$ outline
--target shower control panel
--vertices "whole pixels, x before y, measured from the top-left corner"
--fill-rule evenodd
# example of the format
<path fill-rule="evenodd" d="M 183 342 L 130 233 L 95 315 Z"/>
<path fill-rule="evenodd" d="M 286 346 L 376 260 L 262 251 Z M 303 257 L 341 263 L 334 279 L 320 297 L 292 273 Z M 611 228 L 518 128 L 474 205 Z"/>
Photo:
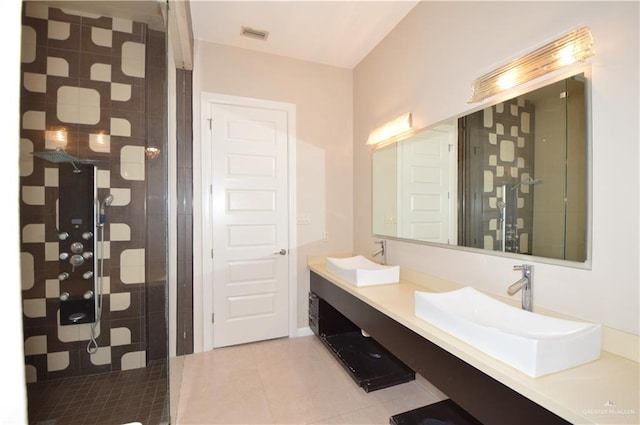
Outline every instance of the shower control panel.
<path fill-rule="evenodd" d="M 66 296 L 60 298 L 60 319 L 61 325 L 68 325 L 95 322 L 96 301 L 94 295 L 94 278 L 96 270 L 95 251 L 96 244 L 94 236 L 96 211 L 95 206 L 96 193 L 95 180 L 96 169 L 94 165 L 81 164 L 59 164 L 58 245 L 59 249 L 58 278 L 60 282 L 60 292 Z"/>

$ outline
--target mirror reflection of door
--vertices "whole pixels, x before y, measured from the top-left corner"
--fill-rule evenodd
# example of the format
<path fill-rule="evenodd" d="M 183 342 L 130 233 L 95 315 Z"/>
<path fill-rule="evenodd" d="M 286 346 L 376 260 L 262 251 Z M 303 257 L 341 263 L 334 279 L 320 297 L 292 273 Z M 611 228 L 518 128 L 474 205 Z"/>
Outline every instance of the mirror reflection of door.
<path fill-rule="evenodd" d="M 449 124 L 443 124 L 414 137 L 404 143 L 398 145 L 398 169 L 402 170 L 399 177 L 399 203 L 400 208 L 399 221 L 400 234 L 411 239 L 431 242 L 448 243 L 455 240 L 455 228 L 456 213 L 453 202 L 456 196 L 456 127 Z"/>

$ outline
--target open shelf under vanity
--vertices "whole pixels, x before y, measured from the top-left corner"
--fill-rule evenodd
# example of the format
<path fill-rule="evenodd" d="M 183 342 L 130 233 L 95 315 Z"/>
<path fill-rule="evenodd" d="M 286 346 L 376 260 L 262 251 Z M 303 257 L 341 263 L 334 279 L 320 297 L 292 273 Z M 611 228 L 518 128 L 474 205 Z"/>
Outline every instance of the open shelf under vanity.
<path fill-rule="evenodd" d="M 364 335 L 361 329 L 321 298 L 312 292 L 309 295 L 309 321 L 310 327 L 358 385 L 366 392 L 373 391 L 408 382 L 415 379 L 415 372 L 378 343 L 373 338 Z"/>

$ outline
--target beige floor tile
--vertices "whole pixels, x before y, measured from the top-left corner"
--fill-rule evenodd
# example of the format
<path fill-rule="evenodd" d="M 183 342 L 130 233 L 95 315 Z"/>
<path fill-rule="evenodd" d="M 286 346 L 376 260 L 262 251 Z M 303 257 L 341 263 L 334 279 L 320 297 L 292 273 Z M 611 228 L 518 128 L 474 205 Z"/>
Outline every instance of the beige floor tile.
<path fill-rule="evenodd" d="M 212 350 L 208 352 L 185 356 L 177 416 L 177 424 L 319 424 L 387 424 L 391 415 L 438 401 L 431 393 L 415 381 L 367 393 L 356 384 L 333 356 L 314 335 L 300 338 L 286 338 Z"/>

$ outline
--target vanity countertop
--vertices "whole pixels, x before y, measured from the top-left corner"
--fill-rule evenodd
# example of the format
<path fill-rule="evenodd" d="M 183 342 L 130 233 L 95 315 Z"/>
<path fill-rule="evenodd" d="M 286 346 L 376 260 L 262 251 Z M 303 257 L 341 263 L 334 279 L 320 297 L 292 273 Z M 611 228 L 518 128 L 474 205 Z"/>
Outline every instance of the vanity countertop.
<path fill-rule="evenodd" d="M 559 416 L 574 424 L 640 424 L 640 363 L 605 351 L 598 360 L 570 369 L 537 378 L 532 378 L 505 364 L 418 318 L 414 313 L 414 291 L 441 292 L 445 284 L 441 279 L 425 277 L 424 282 L 419 285 L 403 279 L 402 275 L 399 283 L 364 287 L 357 287 L 328 272 L 324 260 L 310 259 L 308 268 L 357 298 L 488 375 Z"/>

